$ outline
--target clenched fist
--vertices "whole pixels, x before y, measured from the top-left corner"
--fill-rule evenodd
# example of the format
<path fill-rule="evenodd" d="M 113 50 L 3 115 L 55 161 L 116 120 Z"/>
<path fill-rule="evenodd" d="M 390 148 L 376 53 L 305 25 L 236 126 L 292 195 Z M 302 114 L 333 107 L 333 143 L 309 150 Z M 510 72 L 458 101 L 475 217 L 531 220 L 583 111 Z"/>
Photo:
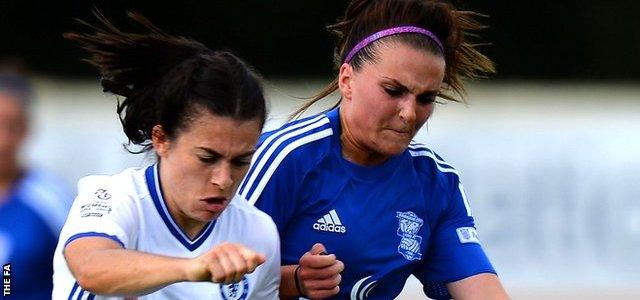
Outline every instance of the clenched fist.
<path fill-rule="evenodd" d="M 189 281 L 210 281 L 216 283 L 220 283 L 227 284 L 239 282 L 245 274 L 251 273 L 260 265 L 264 263 L 266 259 L 264 255 L 247 248 L 240 244 L 229 243 L 225 242 L 213 248 L 206 253 L 190 260 L 190 267 L 188 273 Z"/>
<path fill-rule="evenodd" d="M 303 293 L 310 299 L 318 299 L 327 298 L 336 295 L 339 291 L 339 285 L 342 279 L 340 274 L 344 269 L 344 264 L 333 254 L 326 254 L 325 248 L 322 244 L 318 243 L 313 246 L 311 250 L 303 255 L 299 261 L 299 269 L 297 273 L 298 279 Z"/>

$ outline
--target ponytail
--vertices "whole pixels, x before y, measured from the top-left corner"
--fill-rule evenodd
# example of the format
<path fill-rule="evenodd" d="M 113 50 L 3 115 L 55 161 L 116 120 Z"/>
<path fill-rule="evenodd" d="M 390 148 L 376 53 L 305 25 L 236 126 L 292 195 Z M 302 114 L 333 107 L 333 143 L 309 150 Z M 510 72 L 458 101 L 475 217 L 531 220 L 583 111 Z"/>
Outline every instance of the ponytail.
<path fill-rule="evenodd" d="M 177 130 L 187 125 L 191 115 L 195 113 L 192 108 L 195 104 L 199 104 L 213 113 L 244 118 L 261 118 L 264 124 L 266 111 L 262 89 L 258 76 L 237 57 L 221 52 L 214 52 L 195 40 L 165 33 L 140 14 L 129 12 L 128 17 L 145 28 L 149 32 L 143 33 L 131 33 L 121 31 L 99 12 L 94 12 L 99 22 L 99 26 L 95 26 L 79 21 L 94 32 L 87 33 L 66 33 L 64 37 L 79 44 L 81 48 L 89 53 L 90 57 L 84 60 L 99 70 L 103 91 L 121 96 L 125 99 L 118 102 L 117 111 L 125 133 L 131 144 L 142 146 L 140 151 L 127 150 L 133 153 L 140 153 L 152 148 L 150 140 L 154 125 L 162 125 L 164 131 L 170 138 L 175 136 Z M 226 90 L 230 86 L 236 92 L 230 94 L 241 94 L 237 89 L 252 89 L 246 93 L 250 99 L 228 97 L 224 99 L 216 99 L 215 95 L 221 94 L 219 90 L 214 91 L 201 85 L 217 86 Z M 251 106 L 243 109 L 237 109 L 238 103 L 244 100 Z M 230 114 L 227 106 L 235 107 Z"/>

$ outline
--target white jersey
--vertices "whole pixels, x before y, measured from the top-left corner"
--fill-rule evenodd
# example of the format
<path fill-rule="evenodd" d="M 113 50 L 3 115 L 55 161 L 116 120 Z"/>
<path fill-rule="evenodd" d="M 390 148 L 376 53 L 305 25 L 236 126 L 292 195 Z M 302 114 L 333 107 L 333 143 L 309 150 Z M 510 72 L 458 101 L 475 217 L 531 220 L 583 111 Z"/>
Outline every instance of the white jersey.
<path fill-rule="evenodd" d="M 176 224 L 169 213 L 161 192 L 156 164 L 145 169 L 127 169 L 121 173 L 113 176 L 88 176 L 79 181 L 79 190 L 61 234 L 54 256 L 53 299 L 123 299 L 118 297 L 107 297 L 93 294 L 81 288 L 71 273 L 62 252 L 66 245 L 77 238 L 92 236 L 110 238 L 128 249 L 167 256 L 185 258 L 193 258 L 205 253 L 213 247 L 223 242 L 241 243 L 251 249 L 266 255 L 267 260 L 252 273 L 245 275 L 241 282 L 227 285 L 204 282 L 182 282 L 169 285 L 155 292 L 138 298 L 139 299 L 277 299 L 280 280 L 280 247 L 277 229 L 270 217 L 240 199 L 233 199 L 220 216 L 206 225 L 200 234 L 193 239 L 188 238 Z"/>

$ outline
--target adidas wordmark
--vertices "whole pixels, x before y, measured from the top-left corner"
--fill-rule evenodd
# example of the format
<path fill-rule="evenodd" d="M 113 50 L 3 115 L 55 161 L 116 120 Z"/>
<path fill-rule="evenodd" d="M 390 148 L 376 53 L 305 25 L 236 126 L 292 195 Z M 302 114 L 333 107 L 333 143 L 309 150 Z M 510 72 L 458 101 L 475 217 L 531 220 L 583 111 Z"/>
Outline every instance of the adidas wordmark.
<path fill-rule="evenodd" d="M 342 233 L 346 233 L 346 227 L 342 225 L 342 224 L 334 208 L 333 210 L 326 214 L 322 218 L 318 219 L 313 225 L 313 228 L 316 230 L 329 232 Z"/>

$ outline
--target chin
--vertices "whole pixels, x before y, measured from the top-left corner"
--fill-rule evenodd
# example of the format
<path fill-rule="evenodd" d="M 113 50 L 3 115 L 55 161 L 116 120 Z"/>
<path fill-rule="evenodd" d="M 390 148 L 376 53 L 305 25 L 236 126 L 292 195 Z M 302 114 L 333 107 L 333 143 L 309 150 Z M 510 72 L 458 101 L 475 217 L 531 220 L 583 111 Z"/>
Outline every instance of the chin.
<path fill-rule="evenodd" d="M 408 142 L 406 143 L 395 143 L 384 145 L 378 151 L 386 156 L 395 156 L 403 153 L 407 148 L 409 144 Z"/>
<path fill-rule="evenodd" d="M 197 212 L 191 217 L 194 219 L 200 222 L 206 223 L 218 218 L 221 214 L 223 212 L 217 212 L 199 211 L 201 212 Z"/>

